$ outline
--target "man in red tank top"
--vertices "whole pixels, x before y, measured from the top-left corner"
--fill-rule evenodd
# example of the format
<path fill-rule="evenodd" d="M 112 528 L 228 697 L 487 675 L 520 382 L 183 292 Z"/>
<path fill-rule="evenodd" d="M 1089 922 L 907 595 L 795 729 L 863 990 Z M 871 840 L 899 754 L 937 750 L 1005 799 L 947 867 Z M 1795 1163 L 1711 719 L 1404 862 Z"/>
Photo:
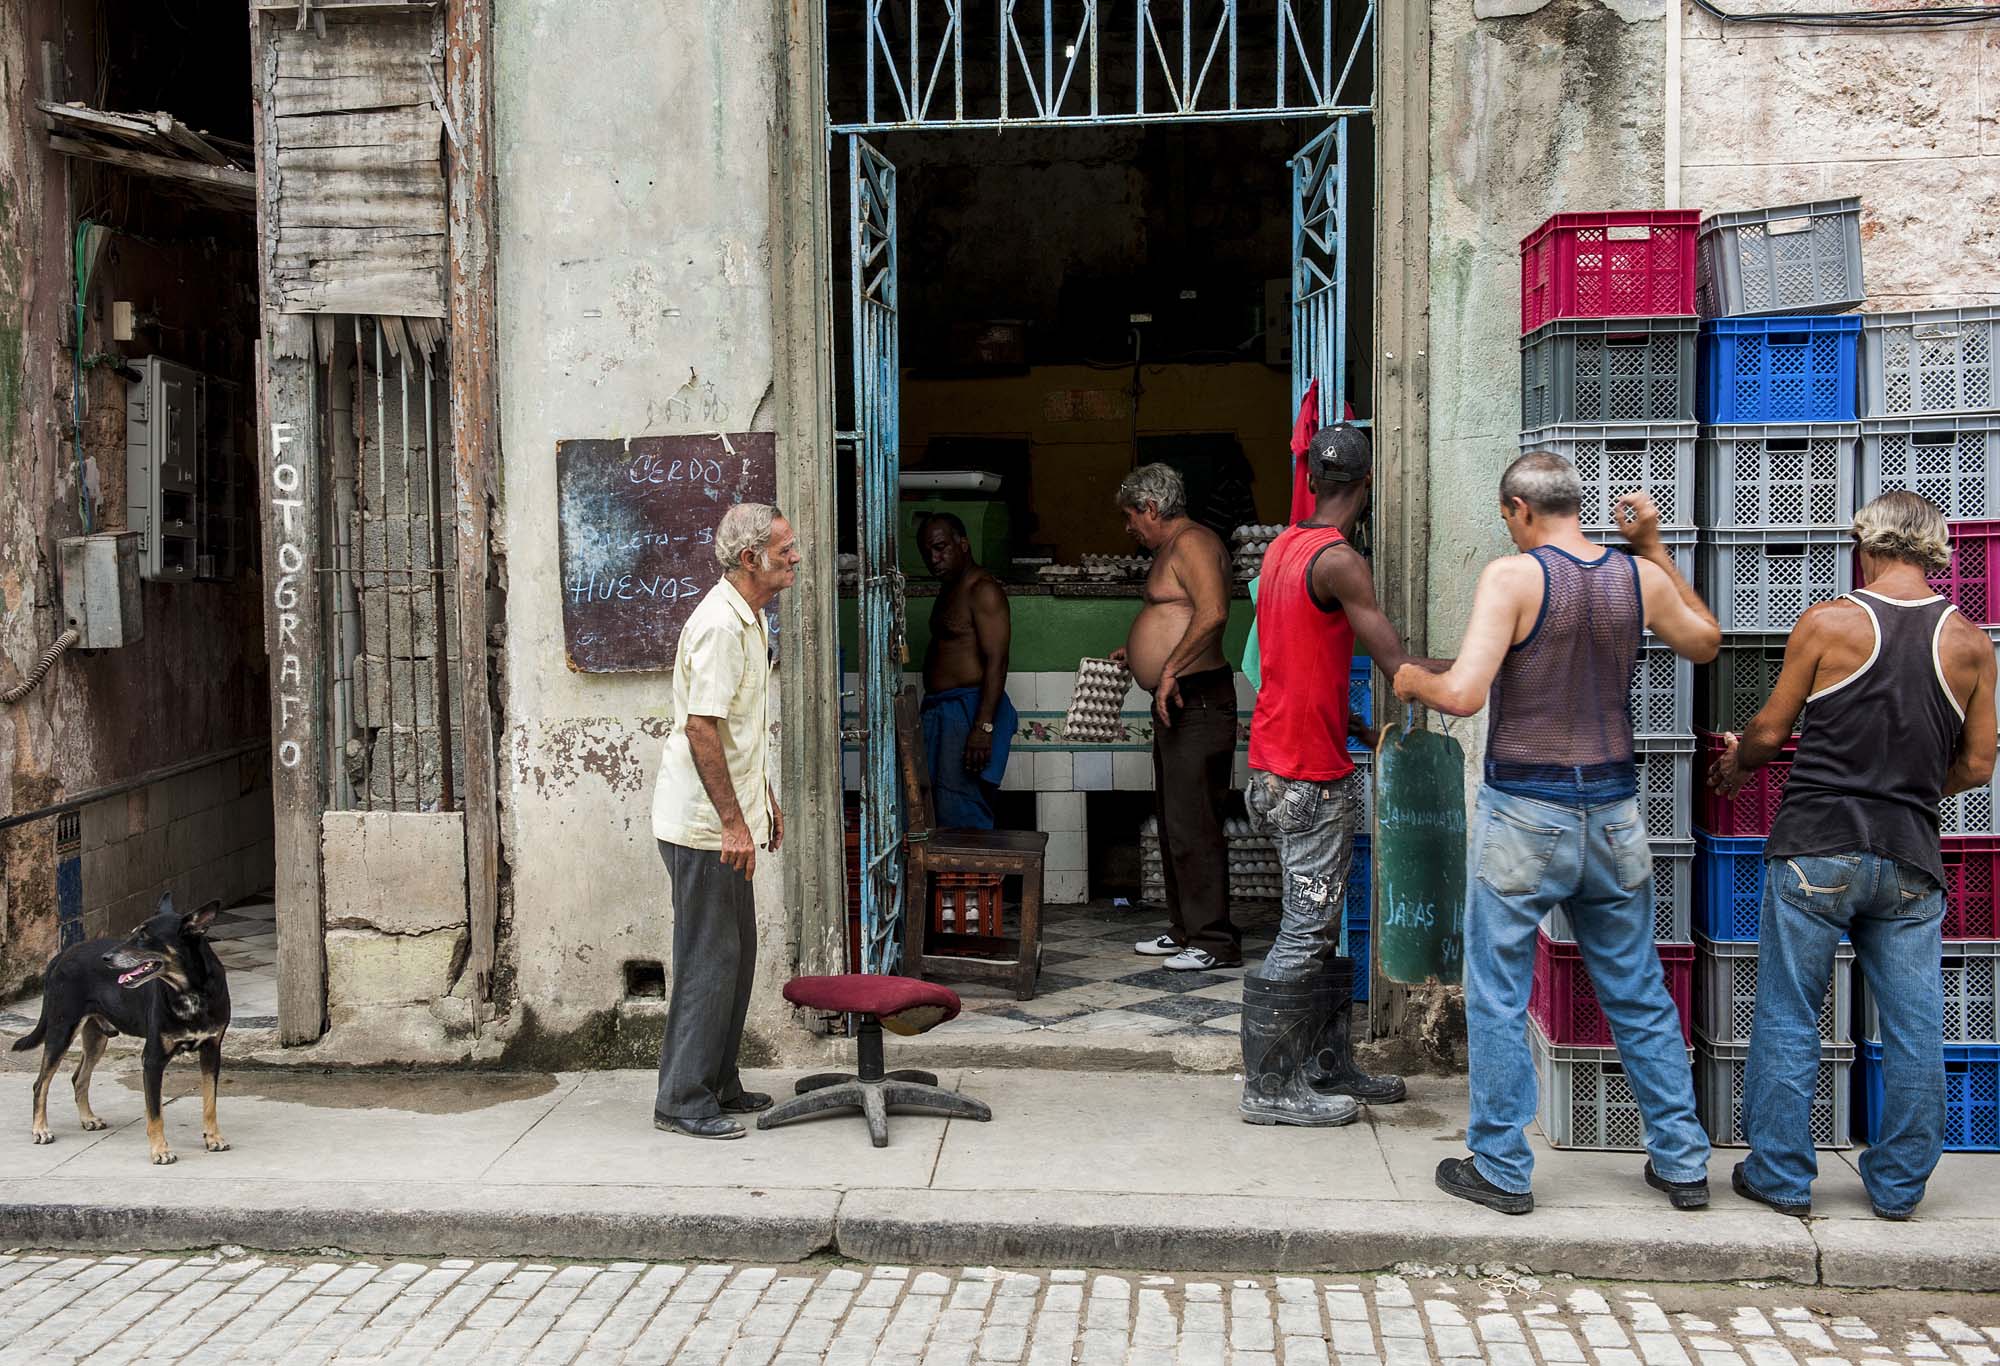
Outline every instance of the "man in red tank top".
<path fill-rule="evenodd" d="M 1389 676 L 1411 657 L 1375 599 L 1369 564 L 1350 545 L 1350 534 L 1365 512 L 1372 484 L 1372 457 L 1366 432 L 1345 423 L 1319 430 L 1305 452 L 1315 501 L 1314 514 L 1273 541 L 1263 561 L 1256 607 L 1261 683 L 1251 728 L 1247 803 L 1252 821 L 1273 835 L 1285 877 L 1280 931 L 1263 965 L 1245 976 L 1241 1033 L 1246 1075 L 1240 1113 L 1248 1123 L 1323 1126 L 1352 1122 L 1359 1102 L 1394 1103 L 1406 1095 L 1401 1077 L 1366 1075 L 1352 1060 L 1350 1025 L 1354 961 L 1336 953 L 1349 868 L 1365 802 L 1364 778 L 1348 756 L 1349 680 L 1357 637 Z"/>

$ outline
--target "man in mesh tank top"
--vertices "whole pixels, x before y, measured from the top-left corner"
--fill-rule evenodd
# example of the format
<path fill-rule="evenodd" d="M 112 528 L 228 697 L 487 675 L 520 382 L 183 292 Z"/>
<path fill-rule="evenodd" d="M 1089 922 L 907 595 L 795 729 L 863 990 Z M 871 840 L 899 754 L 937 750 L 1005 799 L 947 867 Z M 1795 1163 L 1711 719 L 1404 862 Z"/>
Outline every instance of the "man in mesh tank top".
<path fill-rule="evenodd" d="M 1681 1210 L 1706 1206 L 1709 1142 L 1696 1117 L 1683 1025 L 1668 992 L 1655 946 L 1651 855 L 1637 791 L 1629 688 L 1642 632 L 1649 629 L 1679 654 L 1700 663 L 1715 658 L 1720 629 L 1660 542 L 1657 509 L 1644 493 L 1625 494 L 1615 506 L 1629 556 L 1592 541 L 1580 527 L 1580 483 L 1574 466 L 1555 454 L 1536 452 L 1513 461 L 1500 481 L 1500 511 L 1518 554 L 1491 562 L 1480 577 L 1460 656 L 1444 675 L 1405 665 L 1394 680 L 1398 696 L 1462 717 L 1490 707 L 1484 775 L 1470 829 L 1464 968 L 1469 1054 L 1468 1158 L 1446 1159 L 1435 1177 L 1445 1192 L 1513 1215 L 1531 1212 L 1533 1156 L 1523 1131 L 1536 1115 L 1537 1083 L 1526 1028 L 1538 926 L 1551 910 L 1565 910 L 1643 1118 L 1649 1158 L 1643 1177 Z"/>
<path fill-rule="evenodd" d="M 1946 1119 L 1940 962 L 1945 876 L 1940 840 L 1940 801 L 1962 791 L 1987 808 L 1996 750 L 1995 659 L 1992 641 L 1927 584 L 1924 573 L 1949 567 L 1947 524 L 1939 509 L 1914 493 L 1892 490 L 1859 511 L 1853 527 L 1865 588 L 1806 610 L 1792 630 L 1774 692 L 1738 742 L 1732 735 L 1710 778 L 1715 788 L 1734 796 L 1755 770 L 1776 759 L 1799 723 L 1797 747 L 1766 847 L 1755 1011 L 1743 1090 L 1742 1133 L 1752 1152 L 1731 1174 L 1736 1193 L 1791 1215 L 1807 1215 L 1816 1171 L 1812 1132 L 1832 1121 L 1826 1099 L 1814 1115 L 1822 1059 L 1820 1023 L 1840 938 L 1851 937 L 1882 1045 L 1883 1114 L 1858 1167 L 1876 1216 L 1901 1221 L 1915 1211 L 1940 1156 Z"/>

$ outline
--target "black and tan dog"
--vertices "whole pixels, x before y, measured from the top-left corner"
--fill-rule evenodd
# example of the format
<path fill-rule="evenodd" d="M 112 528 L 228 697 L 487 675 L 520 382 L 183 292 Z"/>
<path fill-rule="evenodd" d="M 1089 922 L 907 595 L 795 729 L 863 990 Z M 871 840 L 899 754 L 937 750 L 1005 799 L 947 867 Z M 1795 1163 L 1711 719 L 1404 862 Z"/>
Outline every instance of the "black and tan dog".
<path fill-rule="evenodd" d="M 149 1148 L 155 1165 L 176 1160 L 166 1141 L 162 1113 L 162 1083 L 168 1060 L 177 1053 L 198 1049 L 202 1080 L 204 1144 L 210 1152 L 229 1149 L 217 1126 L 216 1105 L 222 1039 L 230 1021 L 230 1001 L 224 969 L 205 937 L 221 902 L 212 901 L 186 917 L 176 912 L 170 895 L 162 897 L 154 915 L 124 939 L 96 939 L 65 948 L 52 962 L 46 975 L 41 1017 L 31 1033 L 12 1045 L 15 1052 L 41 1045 L 45 1053 L 33 1091 L 33 1140 L 37 1145 L 54 1141 L 47 1120 L 48 1091 L 73 1038 L 82 1030 L 82 1056 L 72 1082 L 82 1128 L 90 1132 L 108 1127 L 92 1110 L 88 1094 L 92 1073 L 110 1038 L 123 1034 L 144 1038 L 143 1077 Z"/>

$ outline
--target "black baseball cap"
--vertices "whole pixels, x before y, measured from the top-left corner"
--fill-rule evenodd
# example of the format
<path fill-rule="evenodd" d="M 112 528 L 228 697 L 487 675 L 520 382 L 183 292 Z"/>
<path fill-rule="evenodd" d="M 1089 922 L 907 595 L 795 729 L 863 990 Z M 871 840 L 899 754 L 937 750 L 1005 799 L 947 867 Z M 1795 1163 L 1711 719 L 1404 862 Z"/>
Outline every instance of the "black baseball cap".
<path fill-rule="evenodd" d="M 1372 448 L 1367 432 L 1358 426 L 1343 422 L 1322 427 L 1312 438 L 1308 447 L 1309 473 L 1320 482 L 1357 482 L 1368 476 L 1372 468 Z"/>

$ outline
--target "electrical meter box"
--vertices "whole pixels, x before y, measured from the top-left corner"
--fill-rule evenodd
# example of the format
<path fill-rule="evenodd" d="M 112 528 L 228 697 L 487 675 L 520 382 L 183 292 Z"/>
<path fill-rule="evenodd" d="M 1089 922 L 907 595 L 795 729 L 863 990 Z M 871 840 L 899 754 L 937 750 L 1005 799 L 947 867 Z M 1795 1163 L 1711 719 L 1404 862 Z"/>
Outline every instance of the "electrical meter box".
<path fill-rule="evenodd" d="M 77 631 L 79 649 L 117 649 L 137 641 L 143 636 L 143 607 L 141 599 L 139 533 L 127 531 L 66 538 L 58 542 L 62 605 L 66 628 Z"/>
<path fill-rule="evenodd" d="M 139 535 L 139 568 L 144 579 L 169 581 L 233 578 L 239 565 L 243 521 L 237 504 L 235 387 L 156 355 L 132 362 L 140 375 L 127 386 L 127 526 Z"/>

